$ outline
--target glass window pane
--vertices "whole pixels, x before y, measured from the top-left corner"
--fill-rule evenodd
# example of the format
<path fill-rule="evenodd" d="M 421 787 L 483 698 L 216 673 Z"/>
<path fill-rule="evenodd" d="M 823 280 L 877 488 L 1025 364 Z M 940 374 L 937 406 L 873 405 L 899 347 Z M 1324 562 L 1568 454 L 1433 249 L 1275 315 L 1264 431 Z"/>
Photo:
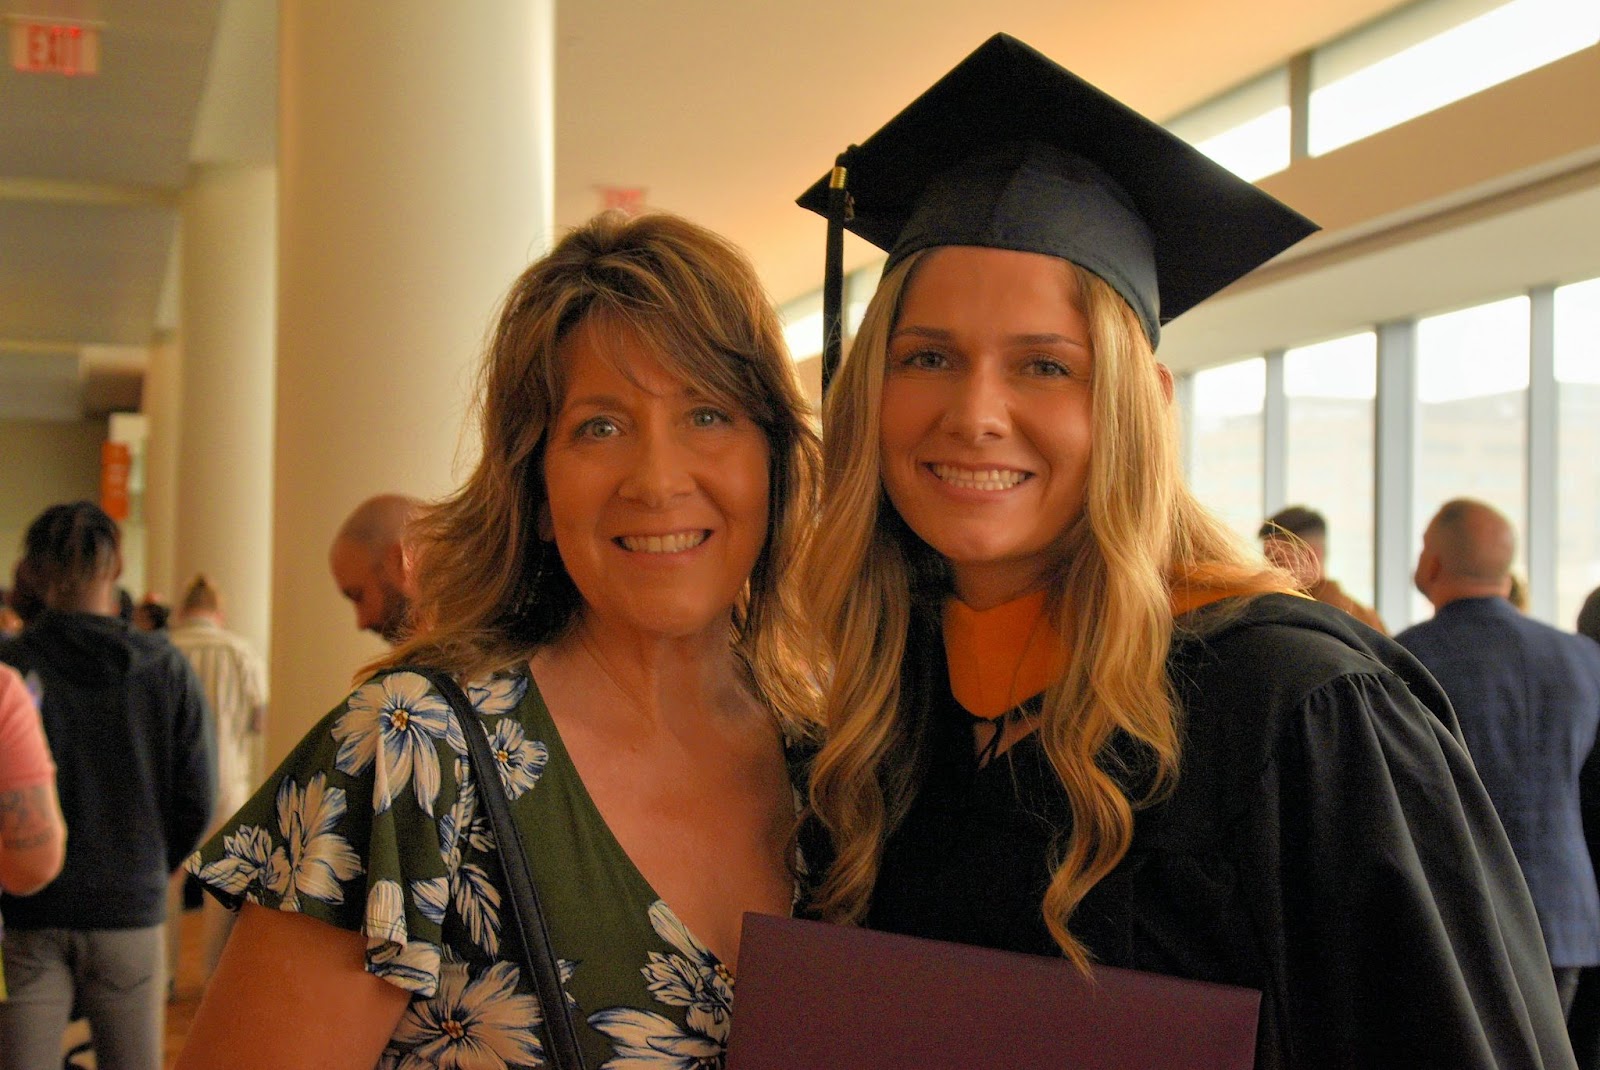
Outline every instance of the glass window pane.
<path fill-rule="evenodd" d="M 1280 68 L 1218 97 L 1168 123 L 1168 129 L 1247 181 L 1253 181 L 1286 169 L 1290 163 L 1290 119 L 1287 70 Z"/>
<path fill-rule="evenodd" d="M 1194 374 L 1192 487 L 1199 500 L 1247 539 L 1253 540 L 1263 517 L 1263 404 L 1265 392 L 1265 361 L 1258 357 L 1200 371 Z"/>
<path fill-rule="evenodd" d="M 1562 58 L 1600 41 L 1600 4 L 1592 0 L 1512 0 L 1495 4 L 1480 0 L 1424 0 L 1318 51 L 1314 56 L 1308 119 L 1309 151 L 1316 156 L 1393 126 Z"/>
<path fill-rule="evenodd" d="M 1559 288 L 1555 292 L 1554 322 L 1558 417 L 1556 504 L 1557 512 L 1557 600 L 1555 625 L 1571 631 L 1586 595 L 1600 584 L 1600 278 Z"/>
<path fill-rule="evenodd" d="M 1376 373 L 1376 336 L 1370 332 L 1286 351 L 1284 358 L 1284 386 L 1286 405 L 1286 502 L 1306 504 L 1321 512 L 1328 520 L 1326 574 L 1357 600 L 1369 605 L 1374 602 L 1375 574 L 1374 460 Z"/>
<path fill-rule="evenodd" d="M 1510 519 L 1518 534 L 1517 570 L 1525 577 L 1527 428 L 1526 397 L 1529 374 L 1529 300 L 1524 296 L 1417 321 L 1417 441 L 1413 507 L 1413 550 L 1420 549 L 1422 531 L 1442 503 L 1457 497 L 1475 498 L 1493 505 Z M 1412 620 L 1427 619 L 1433 609 L 1415 593 Z"/>

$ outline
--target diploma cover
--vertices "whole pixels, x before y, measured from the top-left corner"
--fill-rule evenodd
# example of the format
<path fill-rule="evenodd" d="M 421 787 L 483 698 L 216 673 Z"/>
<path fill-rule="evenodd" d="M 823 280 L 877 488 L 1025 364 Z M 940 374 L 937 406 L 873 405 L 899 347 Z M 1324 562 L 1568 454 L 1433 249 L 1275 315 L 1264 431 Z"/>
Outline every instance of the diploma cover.
<path fill-rule="evenodd" d="M 992 1067 L 1062 1070 L 1251 1070 L 1261 995 L 1252 990 L 1109 967 L 1095 967 L 1089 979 L 1064 960 L 751 913 L 745 914 L 726 1070 L 981 1070 Z"/>

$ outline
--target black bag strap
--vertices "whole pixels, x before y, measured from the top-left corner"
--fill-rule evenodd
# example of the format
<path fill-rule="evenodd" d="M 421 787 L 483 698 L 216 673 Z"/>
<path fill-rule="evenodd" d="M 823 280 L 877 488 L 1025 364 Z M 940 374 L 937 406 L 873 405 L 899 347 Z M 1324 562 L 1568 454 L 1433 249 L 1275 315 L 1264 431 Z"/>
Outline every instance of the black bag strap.
<path fill-rule="evenodd" d="M 520 832 L 514 821 L 497 766 L 490 751 L 487 726 L 455 680 L 441 670 L 416 666 L 404 666 L 393 669 L 423 676 L 448 701 L 455 712 L 467 745 L 467 755 L 499 849 L 514 919 L 523 954 L 523 964 L 533 978 L 535 992 L 542 1009 L 546 1064 L 556 1070 L 584 1070 L 569 1003 L 560 981 L 559 969 Z"/>

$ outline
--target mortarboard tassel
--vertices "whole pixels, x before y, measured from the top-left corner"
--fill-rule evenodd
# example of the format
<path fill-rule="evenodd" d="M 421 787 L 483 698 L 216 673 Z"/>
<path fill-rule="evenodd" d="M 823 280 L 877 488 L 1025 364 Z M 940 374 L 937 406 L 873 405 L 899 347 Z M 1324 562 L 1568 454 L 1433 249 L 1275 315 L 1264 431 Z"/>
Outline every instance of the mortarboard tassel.
<path fill-rule="evenodd" d="M 825 395 L 841 360 L 843 328 L 842 320 L 843 290 L 843 232 L 851 214 L 850 198 L 847 187 L 848 165 L 855 146 L 851 146 L 837 157 L 829 183 L 823 302 L 822 390 Z"/>

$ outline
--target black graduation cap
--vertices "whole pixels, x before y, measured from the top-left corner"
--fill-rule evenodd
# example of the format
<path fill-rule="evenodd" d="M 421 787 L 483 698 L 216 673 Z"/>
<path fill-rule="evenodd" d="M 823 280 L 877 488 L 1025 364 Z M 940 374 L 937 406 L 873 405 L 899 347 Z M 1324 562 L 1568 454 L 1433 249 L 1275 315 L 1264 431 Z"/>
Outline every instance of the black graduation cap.
<path fill-rule="evenodd" d="M 1077 263 L 1110 283 L 1137 313 L 1153 346 L 1161 326 L 1319 228 L 1167 131 L 1011 36 L 997 33 L 863 143 L 842 153 L 839 166 L 803 194 L 797 203 L 830 218 L 829 289 L 836 295 L 832 315 L 825 310 L 825 338 L 837 358 L 840 225 L 890 253 L 889 268 L 916 250 L 945 245 L 971 245 L 1044 253 Z"/>

